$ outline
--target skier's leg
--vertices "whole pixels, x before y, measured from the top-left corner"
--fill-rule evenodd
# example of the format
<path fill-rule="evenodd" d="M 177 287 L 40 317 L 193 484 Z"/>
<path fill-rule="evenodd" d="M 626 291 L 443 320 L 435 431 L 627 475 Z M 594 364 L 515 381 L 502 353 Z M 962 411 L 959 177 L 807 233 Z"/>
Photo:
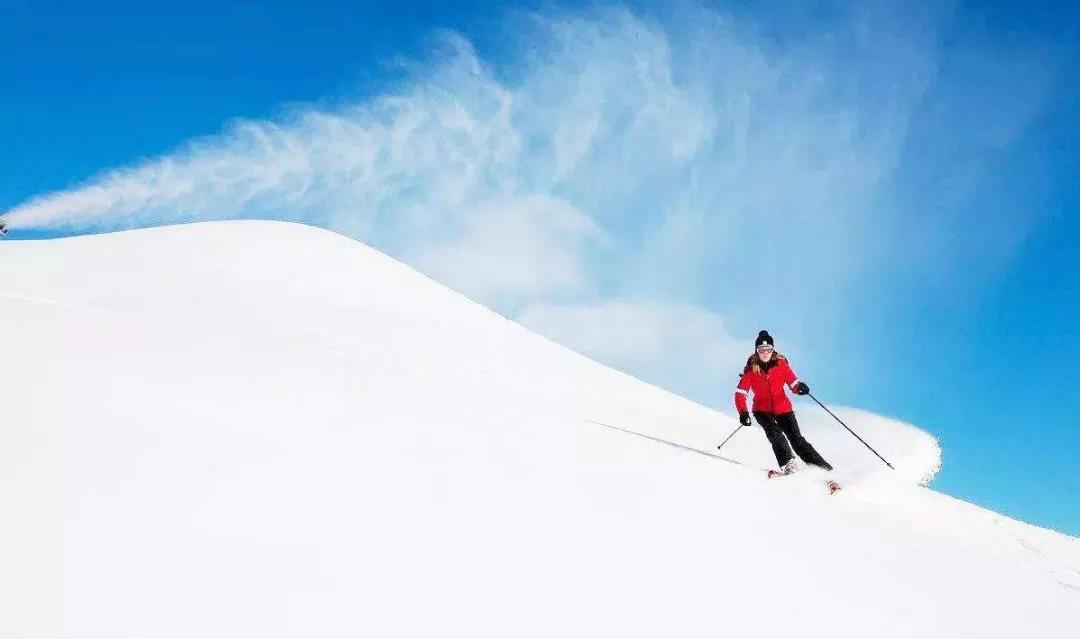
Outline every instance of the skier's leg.
<path fill-rule="evenodd" d="M 776 416 L 777 425 L 787 437 L 796 453 L 805 463 L 818 466 L 826 470 L 832 470 L 832 466 L 827 462 L 801 434 L 794 412 L 790 412 Z"/>
<path fill-rule="evenodd" d="M 761 425 L 772 448 L 780 468 L 783 468 L 794 456 L 788 442 L 783 433 L 781 426 L 778 424 L 774 415 L 768 413 L 758 412 L 754 412 L 753 414 L 758 423 Z"/>

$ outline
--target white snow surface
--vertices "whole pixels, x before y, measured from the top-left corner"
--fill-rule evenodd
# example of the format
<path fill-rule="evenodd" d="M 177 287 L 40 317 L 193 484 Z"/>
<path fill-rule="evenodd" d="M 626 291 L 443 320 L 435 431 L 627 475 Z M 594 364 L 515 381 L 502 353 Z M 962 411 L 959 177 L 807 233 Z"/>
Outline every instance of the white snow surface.
<path fill-rule="evenodd" d="M 722 451 L 727 461 L 599 425 L 604 423 L 712 454 L 736 421 L 559 347 L 358 242 L 306 226 L 252 221 L 198 224 L 61 240 L 0 243 L 0 387 L 4 395 L 0 451 L 0 637 L 7 639 L 454 637 L 1073 637 L 1080 619 L 1080 540 L 1025 524 L 918 486 L 941 462 L 936 441 L 915 427 L 848 408 L 837 413 L 899 468 L 894 474 L 809 401 L 795 400 L 803 430 L 834 466 L 845 490 L 830 497 L 813 472 L 767 481 L 763 469 L 775 463 L 760 428 L 742 429 Z M 733 385 L 740 362 L 718 363 L 718 384 Z"/>

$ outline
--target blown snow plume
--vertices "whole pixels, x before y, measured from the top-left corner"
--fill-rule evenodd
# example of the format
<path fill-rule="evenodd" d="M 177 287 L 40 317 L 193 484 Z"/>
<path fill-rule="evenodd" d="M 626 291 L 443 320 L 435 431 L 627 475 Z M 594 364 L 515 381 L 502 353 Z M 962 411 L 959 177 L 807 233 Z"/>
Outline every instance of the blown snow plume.
<path fill-rule="evenodd" d="M 751 224 L 773 227 L 772 242 L 794 262 L 812 261 L 831 286 L 775 284 L 793 304 L 806 297 L 823 304 L 849 276 L 870 202 L 901 151 L 902 133 L 933 69 L 927 25 L 876 11 L 853 9 L 838 28 L 876 33 L 874 56 L 858 50 L 857 41 L 808 35 L 781 49 L 737 17 L 686 4 L 665 18 L 647 17 L 614 7 L 509 18 L 503 49 L 486 59 L 460 34 L 441 35 L 426 61 L 402 64 L 401 77 L 376 94 L 332 107 L 298 107 L 271 121 L 239 121 L 221 134 L 194 141 L 166 156 L 109 171 L 79 187 L 37 197 L 3 214 L 12 226 L 102 231 L 185 221 L 251 217 L 301 221 L 364 240 L 479 300 L 513 311 L 528 303 L 588 294 L 622 279 L 641 289 L 643 278 L 667 275 L 691 291 L 738 247 L 730 238 Z M 879 83 L 892 87 L 885 106 L 852 88 Z M 846 247 L 843 260 L 832 245 L 806 239 L 826 237 Z"/>
<path fill-rule="evenodd" d="M 830 451 L 837 461 L 838 476 L 853 478 L 860 482 L 928 485 L 941 467 L 942 457 L 940 442 L 930 434 L 910 424 L 855 408 L 833 407 L 834 413 L 888 460 L 896 470 L 891 470 L 829 416 L 812 404 L 799 412 L 800 424 L 804 426 L 815 446 L 822 450 Z"/>

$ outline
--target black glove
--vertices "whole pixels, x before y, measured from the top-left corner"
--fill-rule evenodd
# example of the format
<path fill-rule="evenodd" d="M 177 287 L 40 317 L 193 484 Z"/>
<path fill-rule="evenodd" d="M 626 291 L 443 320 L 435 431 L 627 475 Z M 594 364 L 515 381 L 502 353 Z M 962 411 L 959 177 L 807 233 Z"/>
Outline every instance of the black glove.
<path fill-rule="evenodd" d="M 751 422 L 750 413 L 747 411 L 740 411 L 739 420 L 742 426 L 751 426 Z"/>
<path fill-rule="evenodd" d="M 809 394 L 810 390 L 809 386 L 805 383 L 800 381 L 793 387 L 793 391 L 798 395 L 805 395 Z"/>

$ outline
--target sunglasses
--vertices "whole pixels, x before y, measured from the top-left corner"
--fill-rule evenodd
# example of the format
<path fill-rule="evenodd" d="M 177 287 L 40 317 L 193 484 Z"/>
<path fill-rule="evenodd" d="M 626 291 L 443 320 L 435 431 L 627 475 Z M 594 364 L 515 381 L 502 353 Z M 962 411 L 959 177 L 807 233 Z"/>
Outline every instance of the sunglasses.
<path fill-rule="evenodd" d="M 774 347 L 770 346 L 764 346 L 760 347 L 757 347 L 756 350 L 759 353 L 773 352 L 774 351 Z"/>

